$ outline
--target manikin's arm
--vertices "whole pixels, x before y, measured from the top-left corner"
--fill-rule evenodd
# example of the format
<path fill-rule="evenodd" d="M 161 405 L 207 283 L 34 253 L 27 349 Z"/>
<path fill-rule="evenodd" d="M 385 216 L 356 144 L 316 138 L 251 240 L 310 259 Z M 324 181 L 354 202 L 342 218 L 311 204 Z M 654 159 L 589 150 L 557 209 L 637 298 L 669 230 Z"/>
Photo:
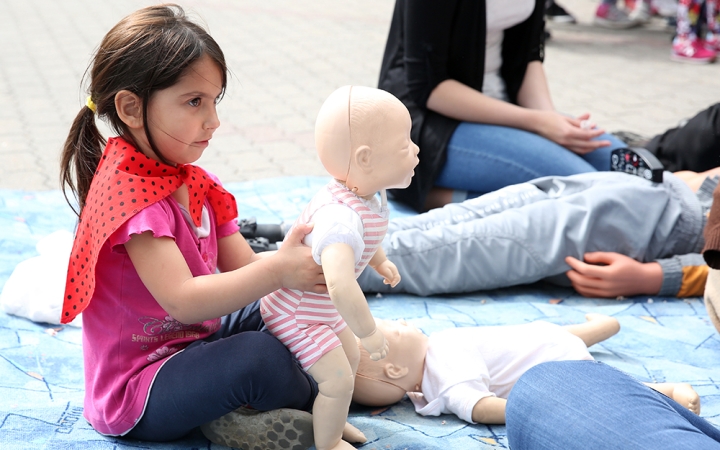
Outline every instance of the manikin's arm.
<path fill-rule="evenodd" d="M 472 420 L 477 423 L 488 424 L 505 424 L 505 413 L 507 400 L 492 396 L 485 397 L 478 401 L 473 408 L 472 415 Z"/>
<path fill-rule="evenodd" d="M 350 329 L 359 339 L 374 361 L 385 357 L 387 353 L 387 344 L 383 335 L 377 328 L 373 317 L 370 311 L 365 297 L 356 280 L 355 273 L 355 256 L 351 246 L 343 243 L 335 243 L 324 248 L 321 254 L 322 267 L 329 295 L 338 311 L 348 325 Z"/>
<path fill-rule="evenodd" d="M 392 287 L 394 287 L 400 282 L 401 278 L 395 264 L 388 260 L 382 247 L 379 247 L 369 262 L 369 264 L 378 274 L 384 278 L 384 284 L 388 284 Z"/>

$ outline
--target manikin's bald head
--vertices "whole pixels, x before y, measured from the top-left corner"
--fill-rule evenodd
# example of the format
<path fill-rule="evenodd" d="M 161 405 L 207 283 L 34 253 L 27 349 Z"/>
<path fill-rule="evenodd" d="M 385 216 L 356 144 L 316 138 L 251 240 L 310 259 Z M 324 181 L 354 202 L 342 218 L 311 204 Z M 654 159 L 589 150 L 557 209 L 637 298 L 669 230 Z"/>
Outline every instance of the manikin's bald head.
<path fill-rule="evenodd" d="M 351 156 L 357 148 L 364 145 L 373 147 L 377 140 L 382 139 L 386 131 L 384 125 L 386 114 L 399 109 L 406 111 L 405 107 L 397 98 L 383 90 L 360 86 L 344 86 L 333 92 L 323 104 L 318 114 L 315 127 L 315 138 L 318 155 L 327 172 L 335 178 L 341 181 L 347 181 L 349 171 L 351 164 Z"/>
<path fill-rule="evenodd" d="M 353 393 L 353 401 L 366 406 L 385 406 L 395 403 L 403 398 L 406 392 L 415 392 L 420 391 L 422 381 L 425 358 L 428 346 L 428 337 L 419 330 L 403 320 L 397 321 L 390 321 L 375 319 L 377 328 L 385 337 L 389 345 L 389 351 L 386 358 L 374 362 L 359 342 L 360 360 L 356 373 L 355 386 Z"/>

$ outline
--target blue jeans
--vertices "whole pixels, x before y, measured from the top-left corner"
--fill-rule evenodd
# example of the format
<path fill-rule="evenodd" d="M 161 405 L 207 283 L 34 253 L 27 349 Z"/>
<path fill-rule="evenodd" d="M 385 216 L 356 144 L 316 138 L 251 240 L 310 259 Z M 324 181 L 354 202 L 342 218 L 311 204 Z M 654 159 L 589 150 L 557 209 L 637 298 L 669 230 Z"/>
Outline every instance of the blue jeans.
<path fill-rule="evenodd" d="M 161 368 L 155 378 L 144 413 L 140 421 L 126 436 L 131 438 L 150 441 L 169 441 L 182 437 L 196 427 L 216 419 L 242 406 L 249 406 L 262 411 L 283 408 L 310 410 L 317 394 L 317 384 L 300 366 L 283 344 L 266 330 L 259 311 L 259 300 L 239 311 L 224 317 L 220 330 L 205 340 L 197 341 L 170 358 Z"/>
<path fill-rule="evenodd" d="M 513 450 L 533 449 L 632 450 L 636 449 L 671 450 L 705 450 L 720 449 L 720 430 L 671 399 L 645 386 L 626 374 L 602 363 L 593 361 L 564 361 L 544 363 L 534 367 L 522 375 L 510 393 L 506 408 L 507 441 Z"/>
<path fill-rule="evenodd" d="M 584 155 L 579 155 L 537 134 L 514 128 L 492 125 L 462 122 L 456 129 L 448 144 L 446 163 L 435 182 L 436 186 L 469 192 L 468 198 L 496 190 L 509 185 L 525 182 L 536 178 L 553 175 L 563 176 L 596 171 L 608 171 L 610 167 L 610 154 L 613 149 L 627 147 L 623 142 L 614 136 L 606 133 L 596 139 L 601 140 L 609 140 L 612 144 Z"/>

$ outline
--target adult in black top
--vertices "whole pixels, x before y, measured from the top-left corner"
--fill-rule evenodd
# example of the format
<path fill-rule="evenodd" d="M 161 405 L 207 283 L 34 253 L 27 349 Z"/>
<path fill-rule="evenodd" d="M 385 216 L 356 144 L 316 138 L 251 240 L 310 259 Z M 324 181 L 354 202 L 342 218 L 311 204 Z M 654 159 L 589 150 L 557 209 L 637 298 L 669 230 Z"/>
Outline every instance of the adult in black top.
<path fill-rule="evenodd" d="M 420 162 L 410 188 L 393 191 L 395 198 L 421 210 L 448 203 L 453 192 L 462 199 L 508 185 L 547 175 L 561 175 L 609 169 L 609 151 L 624 144 L 588 123 L 589 114 L 573 118 L 554 112 L 542 64 L 544 53 L 544 0 L 517 0 L 510 4 L 505 0 L 397 0 L 392 20 L 380 74 L 379 87 L 396 95 L 410 110 L 413 120 L 412 140 L 420 146 Z M 499 70 L 495 71 L 495 80 L 500 79 L 500 95 L 493 97 L 482 94 L 486 73 L 486 50 L 491 36 L 500 37 L 501 52 L 495 50 L 494 59 L 501 58 Z M 491 30 L 514 14 L 517 23 L 503 30 Z M 516 12 L 524 8 L 528 15 L 518 18 Z M 435 185 L 448 188 L 432 190 Z"/>

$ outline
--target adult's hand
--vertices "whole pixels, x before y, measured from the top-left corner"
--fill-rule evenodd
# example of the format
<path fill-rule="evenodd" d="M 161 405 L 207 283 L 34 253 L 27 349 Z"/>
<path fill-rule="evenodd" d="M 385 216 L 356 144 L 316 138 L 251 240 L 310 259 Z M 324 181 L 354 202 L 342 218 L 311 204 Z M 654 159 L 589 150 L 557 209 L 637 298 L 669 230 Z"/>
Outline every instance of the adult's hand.
<path fill-rule="evenodd" d="M 603 134 L 604 130 L 596 128 L 592 126 L 583 126 L 583 122 L 589 121 L 590 114 L 586 113 L 576 118 L 566 116 L 554 111 L 541 111 L 537 110 L 533 112 L 536 117 L 536 132 L 542 136 L 564 147 L 577 154 L 587 154 L 601 147 L 607 146 L 611 144 L 609 140 L 591 140 Z"/>
<path fill-rule="evenodd" d="M 653 295 L 658 293 L 662 285 L 663 274 L 661 266 L 657 263 L 642 263 L 624 255 L 612 252 L 591 252 L 584 255 L 584 262 L 572 257 L 566 257 L 565 261 L 573 269 L 566 272 L 566 273 L 576 291 L 585 297 L 612 297 L 648 294 Z"/>

